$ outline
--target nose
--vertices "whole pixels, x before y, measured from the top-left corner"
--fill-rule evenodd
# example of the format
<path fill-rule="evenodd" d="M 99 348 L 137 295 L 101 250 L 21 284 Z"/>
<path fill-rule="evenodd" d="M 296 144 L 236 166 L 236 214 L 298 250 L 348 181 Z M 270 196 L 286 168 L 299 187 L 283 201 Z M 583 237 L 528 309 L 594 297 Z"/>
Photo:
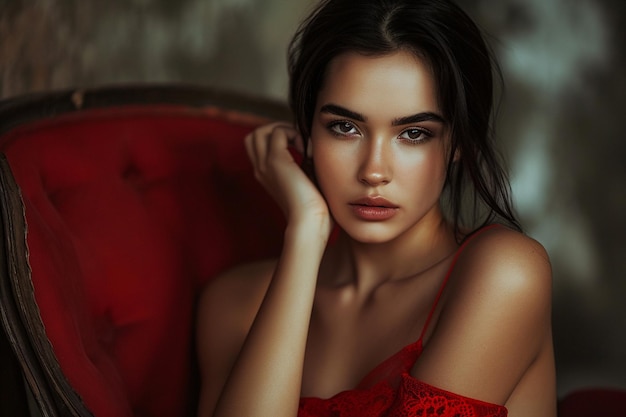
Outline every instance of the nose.
<path fill-rule="evenodd" d="M 363 145 L 360 151 L 360 164 L 358 172 L 358 178 L 359 182 L 372 187 L 384 185 L 390 182 L 392 177 L 391 159 L 391 151 L 383 138 L 374 138 L 370 140 L 363 141 Z"/>

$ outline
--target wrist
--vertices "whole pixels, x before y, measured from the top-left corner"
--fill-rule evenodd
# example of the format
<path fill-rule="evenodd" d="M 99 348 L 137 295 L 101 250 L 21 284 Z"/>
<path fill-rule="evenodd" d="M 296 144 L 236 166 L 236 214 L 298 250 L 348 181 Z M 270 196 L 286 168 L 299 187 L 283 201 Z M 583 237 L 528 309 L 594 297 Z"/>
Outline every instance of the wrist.
<path fill-rule="evenodd" d="M 301 242 L 309 246 L 316 245 L 323 250 L 326 246 L 332 229 L 332 222 L 329 216 L 299 216 L 289 219 L 284 235 L 286 243 L 294 244 Z"/>

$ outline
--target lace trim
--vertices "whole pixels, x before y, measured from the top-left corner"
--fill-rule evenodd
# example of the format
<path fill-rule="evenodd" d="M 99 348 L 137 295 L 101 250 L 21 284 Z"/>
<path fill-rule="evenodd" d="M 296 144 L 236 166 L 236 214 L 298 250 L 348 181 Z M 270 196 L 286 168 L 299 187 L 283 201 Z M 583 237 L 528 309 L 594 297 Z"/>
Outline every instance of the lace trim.
<path fill-rule="evenodd" d="M 404 373 L 395 403 L 390 409 L 387 417 L 407 417 L 411 416 L 428 417 L 506 417 L 508 413 L 507 409 L 503 406 L 486 402 L 479 400 L 462 396 L 430 385 L 416 379 L 407 373 Z"/>
<path fill-rule="evenodd" d="M 459 395 L 433 386 L 418 380 L 406 372 L 401 375 L 402 379 L 399 389 L 395 389 L 386 381 L 382 381 L 369 389 L 344 391 L 329 399 L 311 398 L 301 398 L 298 417 L 507 417 L 508 413 L 507 409 L 503 406 Z"/>

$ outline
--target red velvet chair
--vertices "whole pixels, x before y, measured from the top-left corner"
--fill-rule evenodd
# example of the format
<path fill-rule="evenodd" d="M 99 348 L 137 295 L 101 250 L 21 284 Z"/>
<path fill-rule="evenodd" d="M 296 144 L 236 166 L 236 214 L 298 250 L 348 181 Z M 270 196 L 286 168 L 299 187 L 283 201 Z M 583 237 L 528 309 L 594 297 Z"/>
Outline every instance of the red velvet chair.
<path fill-rule="evenodd" d="M 0 309 L 2 324 L 0 335 L 0 415 L 25 415 L 35 407 L 42 415 L 151 416 L 182 416 L 195 414 L 197 379 L 194 364 L 194 303 L 200 288 L 218 272 L 236 263 L 277 255 L 282 237 L 283 219 L 277 207 L 255 181 L 241 141 L 247 132 L 267 120 L 289 118 L 289 112 L 283 104 L 188 86 L 155 85 L 58 92 L 0 101 L 0 193 L 2 238 L 0 244 Z"/>

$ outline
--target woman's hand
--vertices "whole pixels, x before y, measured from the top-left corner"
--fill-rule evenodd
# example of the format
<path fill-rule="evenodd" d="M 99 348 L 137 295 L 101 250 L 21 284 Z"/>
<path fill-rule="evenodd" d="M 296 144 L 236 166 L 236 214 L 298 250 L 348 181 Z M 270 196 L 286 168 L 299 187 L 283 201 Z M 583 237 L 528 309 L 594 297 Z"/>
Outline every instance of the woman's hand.
<path fill-rule="evenodd" d="M 294 159 L 288 148 L 292 146 L 297 151 L 304 155 L 305 151 L 302 138 L 293 126 L 285 122 L 278 122 L 260 127 L 245 137 L 245 143 L 248 155 L 254 167 L 255 176 L 258 180 L 274 198 L 284 212 L 290 225 L 295 225 L 312 222 L 312 226 L 330 233 L 332 223 L 327 205 L 323 197 L 315 185 Z"/>
<path fill-rule="evenodd" d="M 258 277 L 259 272 L 229 275 L 217 282 L 230 283 L 234 282 L 256 283 L 260 279 L 263 284 L 253 284 L 262 289 L 255 314 L 250 314 L 249 331 L 242 338 L 241 327 L 237 325 L 235 342 L 225 342 L 213 333 L 207 336 L 199 350 L 203 353 L 203 391 L 200 412 L 217 417 L 246 416 L 254 417 L 275 416 L 296 416 L 298 409 L 307 339 L 320 265 L 330 233 L 332 222 L 326 202 L 314 184 L 294 159 L 288 147 L 293 146 L 295 150 L 304 153 L 303 142 L 295 129 L 287 123 L 274 123 L 257 129 L 245 138 L 245 145 L 256 176 L 285 212 L 288 222 L 282 251 L 277 263 Z M 209 330 L 214 315 L 207 313 Z M 223 298 L 219 289 L 211 297 Z"/>

